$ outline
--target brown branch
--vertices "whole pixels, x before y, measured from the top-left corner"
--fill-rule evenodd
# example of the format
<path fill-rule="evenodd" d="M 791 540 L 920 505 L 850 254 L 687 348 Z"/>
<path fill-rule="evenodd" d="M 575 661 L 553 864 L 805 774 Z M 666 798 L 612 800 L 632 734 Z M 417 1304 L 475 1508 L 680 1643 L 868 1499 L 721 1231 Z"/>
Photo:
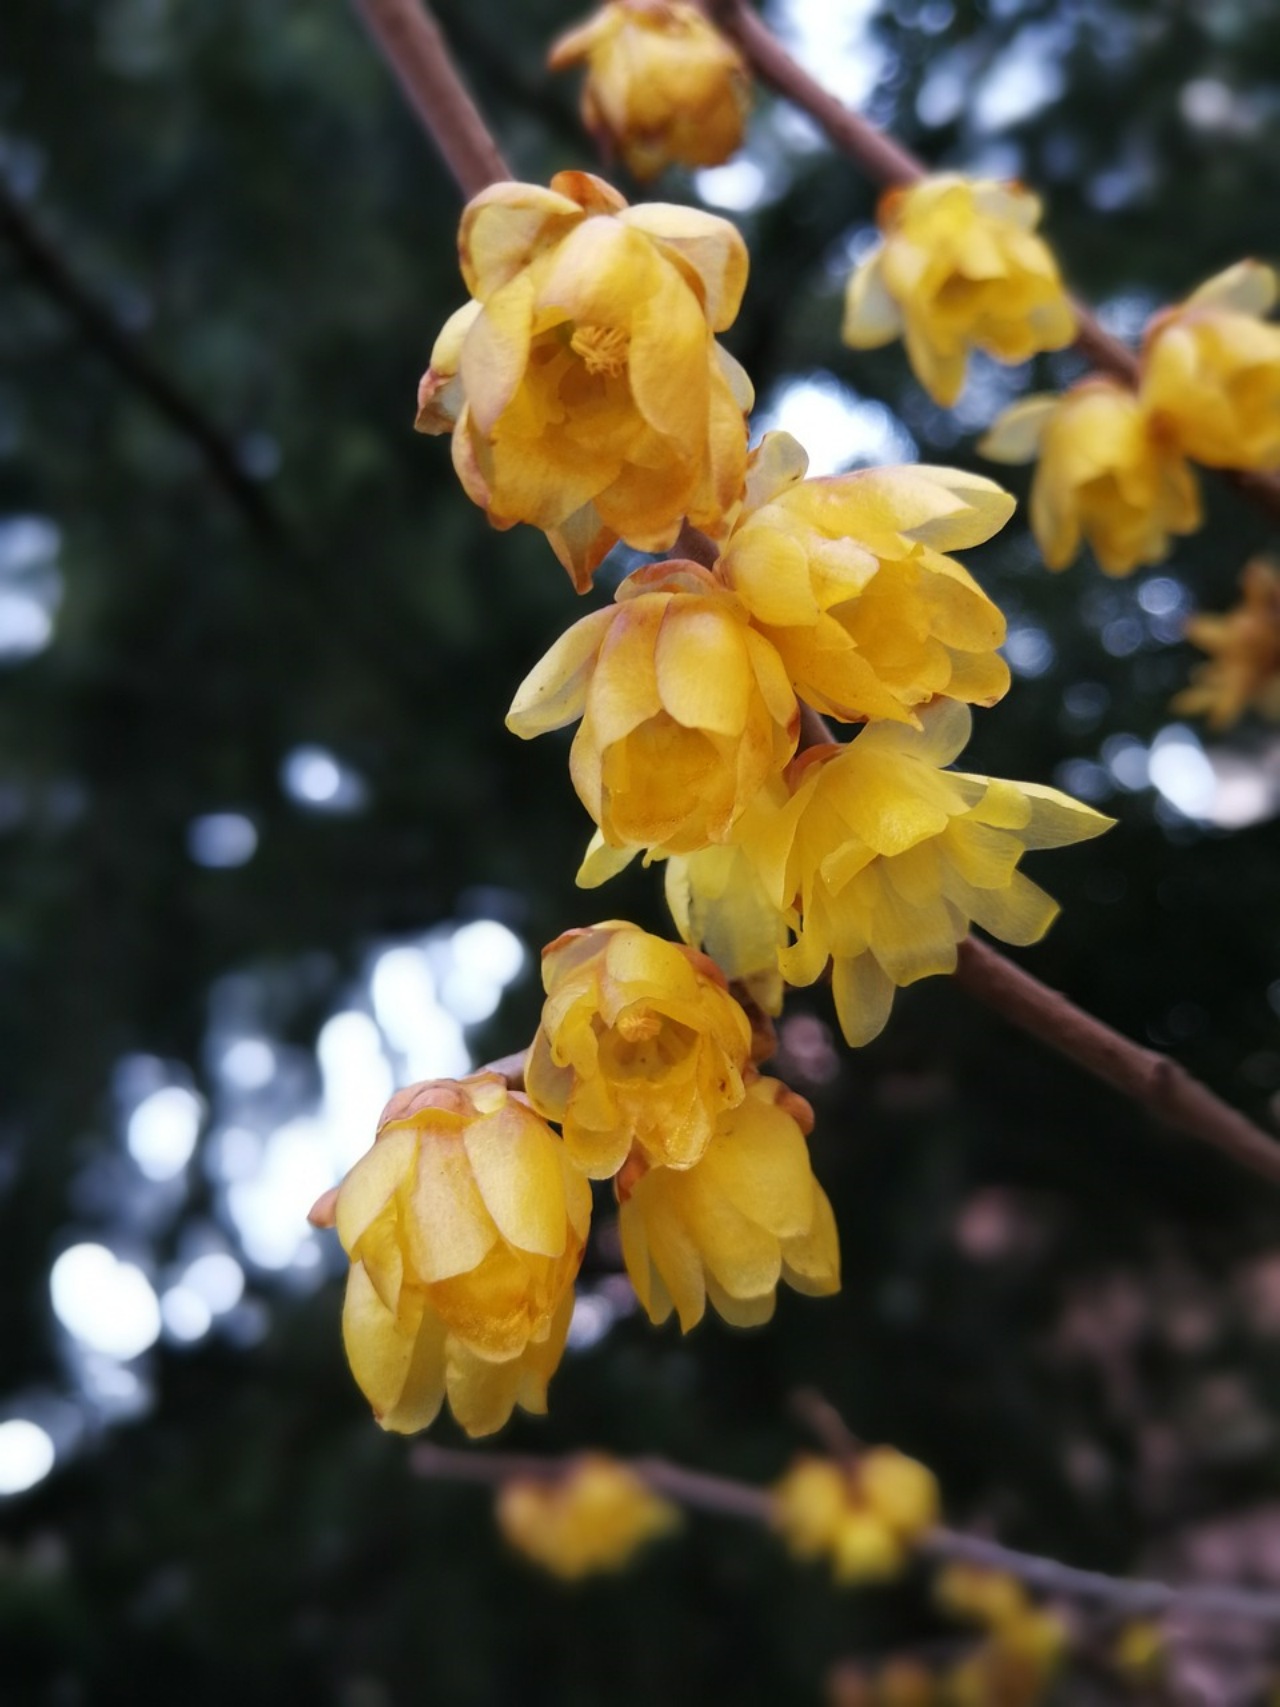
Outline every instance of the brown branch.
<path fill-rule="evenodd" d="M 960 945 L 955 979 L 965 990 L 1011 1022 L 1132 1099 L 1174 1129 L 1219 1148 L 1245 1168 L 1280 1184 L 1280 1143 L 1227 1104 L 1167 1056 L 1135 1044 L 1023 970 L 988 945 L 971 937 Z"/>
<path fill-rule="evenodd" d="M 356 8 L 422 123 L 435 142 L 464 196 L 470 198 L 492 183 L 510 179 L 511 172 L 454 65 L 438 23 L 422 0 L 353 0 Z"/>
<path fill-rule="evenodd" d="M 0 235 L 9 243 L 31 280 L 61 308 L 82 335 L 159 414 L 197 450 L 210 474 L 261 539 L 274 546 L 283 542 L 283 526 L 262 490 L 245 471 L 233 443 L 210 421 L 195 400 L 152 359 L 142 346 L 121 327 L 112 313 L 82 282 L 0 175 Z"/>
<path fill-rule="evenodd" d="M 1232 1616 L 1267 1623 L 1280 1623 L 1280 1595 L 1230 1586 L 1206 1585 L 1176 1586 L 1152 1580 L 1120 1578 L 1071 1566 L 1043 1556 L 1017 1551 L 986 1539 L 939 1527 L 926 1534 L 917 1545 L 925 1556 L 935 1560 L 960 1561 L 1003 1572 L 1037 1590 L 1063 1598 L 1105 1602 L 1109 1607 L 1131 1614 L 1173 1612 L 1210 1617 Z M 758 1523 L 769 1523 L 773 1505 L 772 1490 L 682 1466 L 654 1456 L 621 1461 L 655 1490 L 689 1508 Z M 496 1486 L 514 1478 L 558 1481 L 580 1461 L 582 1453 L 557 1457 L 447 1449 L 426 1442 L 415 1445 L 409 1460 L 413 1473 L 424 1478 Z"/>
<path fill-rule="evenodd" d="M 1011 1549 L 991 1540 L 938 1527 L 923 1538 L 919 1548 L 926 1556 L 939 1560 L 964 1562 L 1010 1575 L 1033 1589 L 1062 1598 L 1098 1601 L 1127 1614 L 1178 1612 L 1213 1617 L 1233 1617 L 1268 1623 L 1280 1623 L 1280 1594 L 1232 1586 L 1207 1584 L 1180 1587 L 1149 1579 L 1125 1579 L 1068 1565 L 1056 1560 Z"/>
<path fill-rule="evenodd" d="M 621 1461 L 655 1490 L 691 1508 L 757 1522 L 768 1522 L 772 1501 L 770 1491 L 709 1473 L 693 1470 L 658 1457 Z M 514 1477 L 555 1481 L 571 1470 L 583 1454 L 555 1457 L 452 1450 L 424 1442 L 415 1447 L 409 1460 L 413 1472 L 421 1477 L 498 1485 Z"/>
<path fill-rule="evenodd" d="M 867 176 L 884 187 L 913 183 L 930 171 L 924 162 L 830 94 L 794 60 L 745 0 L 698 0 L 706 12 L 737 43 L 760 80 L 809 114 L 837 147 L 854 159 Z M 1070 298 L 1077 322 L 1076 347 L 1094 364 L 1132 388 L 1138 384 L 1140 369 L 1137 355 L 1103 328 L 1087 304 L 1074 297 Z M 1280 520 L 1280 475 L 1228 471 L 1227 478 L 1252 501 Z"/>

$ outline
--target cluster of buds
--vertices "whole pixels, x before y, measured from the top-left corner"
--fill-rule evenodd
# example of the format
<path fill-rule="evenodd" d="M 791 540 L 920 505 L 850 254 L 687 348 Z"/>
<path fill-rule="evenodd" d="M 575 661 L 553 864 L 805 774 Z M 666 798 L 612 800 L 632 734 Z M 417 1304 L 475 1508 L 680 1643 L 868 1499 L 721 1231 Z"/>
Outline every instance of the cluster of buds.
<path fill-rule="evenodd" d="M 939 1498 L 936 1480 L 926 1466 L 890 1447 L 882 1446 L 859 1452 L 843 1464 L 827 1458 L 807 1457 L 798 1460 L 775 1487 L 773 1495 L 773 1522 L 792 1554 L 802 1560 L 828 1559 L 838 1583 L 849 1584 L 889 1581 L 904 1572 L 918 1543 L 938 1523 Z"/>

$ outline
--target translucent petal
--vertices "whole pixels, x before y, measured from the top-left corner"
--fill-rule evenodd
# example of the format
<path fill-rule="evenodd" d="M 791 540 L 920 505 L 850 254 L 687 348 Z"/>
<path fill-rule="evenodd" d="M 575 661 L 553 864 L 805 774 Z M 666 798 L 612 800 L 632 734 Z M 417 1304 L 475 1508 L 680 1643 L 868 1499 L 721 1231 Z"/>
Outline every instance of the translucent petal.
<path fill-rule="evenodd" d="M 842 342 L 855 349 L 871 349 L 887 344 L 902 333 L 903 321 L 899 305 L 885 286 L 882 264 L 883 252 L 878 251 L 859 264 L 850 276 L 846 290 L 841 332 Z"/>
<path fill-rule="evenodd" d="M 515 1248 L 548 1257 L 560 1256 L 566 1247 L 567 1217 L 559 1142 L 545 1125 L 517 1100 L 510 1100 L 500 1111 L 469 1124 L 463 1140 L 481 1198 L 499 1231 Z"/>
<path fill-rule="evenodd" d="M 751 695 L 752 679 L 746 648 L 732 615 L 685 600 L 673 599 L 668 605 L 657 639 L 655 658 L 659 694 L 663 708 L 682 726 L 732 737 L 740 736 L 746 726 Z"/>
<path fill-rule="evenodd" d="M 1060 400 L 1053 394 L 1035 394 L 1022 399 L 1001 414 L 977 446 L 979 454 L 991 460 L 1003 463 L 1019 464 L 1032 461 L 1038 454 L 1042 433 Z"/>
<path fill-rule="evenodd" d="M 480 1437 L 494 1433 L 508 1421 L 516 1402 L 522 1371 L 520 1358 L 497 1362 L 485 1360 L 451 1336 L 446 1343 L 446 1380 L 450 1407 L 455 1418 L 470 1437 Z"/>
<path fill-rule="evenodd" d="M 470 1272 L 482 1262 L 497 1238 L 497 1231 L 476 1186 L 462 1138 L 430 1136 L 421 1144 L 417 1170 L 404 1221 L 405 1247 L 411 1269 L 423 1282 L 434 1282 Z"/>
<path fill-rule="evenodd" d="M 869 952 L 855 957 L 841 957 L 832 962 L 832 991 L 842 1032 L 850 1046 L 859 1047 L 871 1041 L 880 1034 L 888 1020 L 895 992 L 895 985 Z"/>
<path fill-rule="evenodd" d="M 335 1224 L 344 1249 L 350 1254 L 364 1232 L 390 1203 L 401 1185 L 413 1172 L 418 1146 L 416 1129 L 387 1132 L 352 1168 L 342 1183 L 336 1203 Z"/>
<path fill-rule="evenodd" d="M 613 611 L 607 607 L 584 617 L 563 634 L 523 681 L 516 694 L 506 720 L 506 726 L 523 740 L 562 726 L 583 714 L 587 690 L 600 648 L 613 618 Z"/>

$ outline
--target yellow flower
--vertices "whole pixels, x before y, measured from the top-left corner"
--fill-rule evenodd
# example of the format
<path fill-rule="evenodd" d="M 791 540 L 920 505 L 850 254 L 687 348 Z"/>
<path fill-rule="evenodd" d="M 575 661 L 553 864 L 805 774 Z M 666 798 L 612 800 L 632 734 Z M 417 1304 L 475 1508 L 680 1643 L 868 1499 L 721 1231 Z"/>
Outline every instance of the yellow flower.
<path fill-rule="evenodd" d="M 692 167 L 714 166 L 727 160 L 741 146 L 750 87 L 742 57 L 693 5 L 680 0 L 614 0 L 554 43 L 547 62 L 554 71 L 585 61 L 588 69 L 581 100 L 582 121 L 605 151 L 618 150 L 635 178 L 646 182 L 672 163 Z"/>
<path fill-rule="evenodd" d="M 888 1446 L 863 1451 L 845 1467 L 813 1456 L 799 1459 L 774 1489 L 772 1519 L 793 1555 L 805 1561 L 829 1555 L 838 1582 L 883 1581 L 901 1574 L 915 1545 L 938 1521 L 940 1505 L 936 1479 L 925 1466 Z"/>
<path fill-rule="evenodd" d="M 724 1319 L 738 1326 L 754 1326 L 771 1318 L 779 1280 L 809 1295 L 827 1295 L 839 1289 L 839 1258 L 836 1228 L 829 1202 L 812 1174 L 805 1137 L 813 1122 L 808 1105 L 776 1081 L 757 1077 L 749 1085 L 743 1102 L 724 1113 L 702 1159 L 690 1169 L 648 1168 L 637 1153 L 617 1178 L 623 1260 L 641 1303 L 655 1324 L 664 1322 L 674 1308 L 686 1333 L 703 1317 L 707 1298 Z"/>
<path fill-rule="evenodd" d="M 681 1522 L 678 1509 L 660 1497 L 630 1468 L 603 1454 L 593 1453 L 578 1458 L 562 1477 L 555 1479 L 515 1478 L 504 1483 L 497 1496 L 496 1513 L 499 1528 L 510 1545 L 545 1570 L 568 1581 L 595 1573 L 622 1570 L 647 1542 L 671 1531 Z"/>
<path fill-rule="evenodd" d="M 1148 328 L 1143 351 L 1142 397 L 1145 408 L 1188 456 L 1208 466 L 1262 470 L 1280 467 L 1280 327 L 1262 320 L 1275 303 L 1280 280 L 1272 268 L 1246 260 L 1209 280 L 1180 306 L 1156 317 Z"/>
<path fill-rule="evenodd" d="M 1161 562 L 1170 553 L 1171 535 L 1192 533 L 1202 522 L 1198 481 L 1174 442 L 1153 422 L 1134 393 L 1111 379 L 1092 376 L 1059 397 L 1037 395 L 1022 400 L 1004 413 L 979 445 L 980 453 L 1002 463 L 1026 462 L 1039 455 L 1030 501 L 1031 524 L 1049 569 L 1062 570 L 1075 559 L 1083 536 L 1093 548 L 1100 567 L 1109 575 L 1124 576 L 1140 566 Z"/>
<path fill-rule="evenodd" d="M 428 1082 L 396 1095 L 384 1113 L 374 1146 L 350 1171 L 336 1194 L 336 1227 L 351 1261 L 343 1321 L 344 1341 L 353 1373 L 382 1427 L 406 1434 L 424 1428 L 435 1418 L 446 1395 L 457 1420 L 470 1435 L 490 1434 L 507 1420 L 514 1405 L 545 1412 L 547 1384 L 562 1355 L 591 1210 L 590 1187 L 569 1163 L 561 1142 L 543 1121 L 493 1073 Z M 312 1217 L 326 1219 L 320 1204 Z"/>
<path fill-rule="evenodd" d="M 744 985 L 754 1002 L 767 1014 L 777 1015 L 782 1009 L 783 981 L 778 968 L 778 952 L 787 945 L 786 925 L 764 891 L 744 850 L 730 843 L 672 857 L 666 863 L 664 875 L 665 899 L 683 941 L 706 952 L 731 981 Z"/>
<path fill-rule="evenodd" d="M 524 739 L 583 718 L 571 749 L 570 772 L 580 798 L 611 848 L 650 847 L 657 854 L 688 852 L 728 838 L 732 824 L 767 778 L 781 770 L 795 749 L 800 714 L 782 663 L 769 643 L 751 628 L 741 602 L 695 564 L 673 559 L 636 571 L 620 585 L 614 606 L 590 613 L 562 636 L 520 686 L 507 719 L 507 727 Z"/>
<path fill-rule="evenodd" d="M 564 172 L 549 187 L 502 182 L 483 191 L 464 211 L 459 238 L 462 273 L 473 300 L 445 324 L 420 388 L 417 426 L 428 433 L 452 430 L 454 464 L 466 492 L 500 529 L 525 521 L 544 530 L 579 591 L 586 591 L 595 567 L 619 537 L 642 551 L 670 548 L 685 517 L 700 527 L 716 528 L 741 491 L 746 455 L 745 413 L 753 400 L 747 377 L 713 338 L 735 318 L 748 272 L 745 245 L 729 222 L 689 208 L 657 203 L 631 208 L 610 186 L 587 173 Z"/>
<path fill-rule="evenodd" d="M 589 929 L 569 931 L 543 950 L 542 965 L 547 998 L 525 1067 L 526 1090 L 537 1112 L 561 1125 L 568 1157 L 591 1178 L 612 1178 L 637 1143 L 649 1164 L 686 1169 L 702 1159 L 721 1113 L 742 1101 L 752 1042 L 750 1020 L 727 990 L 723 974 L 707 957 L 616 920 Z"/>
<path fill-rule="evenodd" d="M 1187 621 L 1186 636 L 1211 657 L 1193 671 L 1192 684 L 1173 700 L 1173 710 L 1204 715 L 1215 730 L 1233 725 L 1250 706 L 1271 720 L 1280 720 L 1280 571 L 1266 559 L 1254 558 L 1246 566 L 1241 581 L 1243 601 L 1224 615 L 1200 614 Z"/>
<path fill-rule="evenodd" d="M 1014 501 L 992 481 L 954 470 L 914 466 L 876 469 L 804 481 L 805 453 L 787 435 L 775 434 L 756 453 L 746 506 L 724 550 L 716 571 L 741 599 L 756 626 L 774 645 L 798 694 L 819 710 L 851 722 L 880 717 L 915 723 L 913 708 L 938 694 L 991 706 L 1009 687 L 1009 669 L 996 650 L 1005 637 L 1005 619 L 948 549 L 977 545 L 996 532 L 1013 513 Z"/>
<path fill-rule="evenodd" d="M 781 971 L 790 984 L 813 984 L 831 960 L 833 992 L 842 1029 L 851 1045 L 876 1037 L 888 1018 L 895 987 L 956 968 L 956 947 L 974 923 L 1005 941 L 1023 945 L 1039 940 L 1059 911 L 1054 901 L 1016 869 L 1024 850 L 1068 844 L 1099 834 L 1113 821 L 1050 788 L 946 771 L 970 737 L 971 715 L 965 706 L 941 700 L 922 712 L 922 731 L 887 722 L 869 725 L 849 745 L 810 749 L 791 769 L 792 795 L 782 806 L 762 792 L 737 832 L 770 897 L 796 933 L 796 942 L 780 956 Z"/>
<path fill-rule="evenodd" d="M 957 1560 L 947 1565 L 934 1580 L 933 1595 L 940 1609 L 952 1618 L 984 1625 L 992 1629 L 1002 1628 L 1023 1619 L 1031 1607 L 1025 1588 L 1018 1580 L 1003 1572 Z"/>
<path fill-rule="evenodd" d="M 1050 249 L 1033 233 L 1041 214 L 1040 200 L 1018 184 L 971 179 L 950 173 L 930 176 L 909 187 L 891 190 L 881 200 L 877 216 L 884 243 L 857 267 L 848 284 L 842 336 L 846 344 L 858 349 L 875 348 L 903 335 L 912 369 L 936 403 L 954 405 L 963 387 L 968 351 L 977 346 L 1006 363 L 1020 363 L 1039 351 L 1063 348 L 1075 339 L 1075 318 Z"/>

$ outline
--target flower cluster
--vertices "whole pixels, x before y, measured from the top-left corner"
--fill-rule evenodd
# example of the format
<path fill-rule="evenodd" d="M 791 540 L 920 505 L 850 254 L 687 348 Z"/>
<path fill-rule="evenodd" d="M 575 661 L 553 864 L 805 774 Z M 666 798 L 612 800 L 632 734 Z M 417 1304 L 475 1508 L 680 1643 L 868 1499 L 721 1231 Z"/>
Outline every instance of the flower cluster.
<path fill-rule="evenodd" d="M 773 1489 L 773 1521 L 793 1555 L 803 1560 L 828 1558 L 838 1582 L 851 1583 L 891 1580 L 905 1569 L 916 1543 L 936 1524 L 940 1510 L 936 1480 L 925 1466 L 888 1446 L 861 1451 L 847 1465 L 814 1456 L 800 1459 Z"/>
<path fill-rule="evenodd" d="M 740 54 L 688 0 L 611 0 L 584 23 L 562 36 L 552 47 L 548 64 L 556 70 L 584 62 L 588 66 L 581 97 L 582 121 L 605 153 L 617 150 L 636 179 L 647 182 L 673 163 L 696 168 L 724 163 L 741 145 L 749 98 L 747 73 Z"/>
<path fill-rule="evenodd" d="M 562 1356 L 591 1215 L 590 1179 L 615 1179 L 625 1263 L 644 1309 L 659 1323 L 675 1309 L 686 1331 L 702 1317 L 708 1297 L 724 1318 L 741 1326 L 768 1320 L 780 1280 L 807 1294 L 829 1294 L 839 1287 L 839 1249 L 830 1205 L 813 1176 L 805 1139 L 813 1123 L 808 1104 L 756 1070 L 757 1034 L 714 963 L 686 946 L 663 941 L 623 921 L 569 933 L 547 947 L 542 967 L 548 1000 L 526 1066 L 527 1096 L 518 1095 L 495 1073 L 424 1083 L 396 1096 L 385 1112 L 371 1150 L 312 1214 L 317 1223 L 335 1225 L 350 1260 L 343 1335 L 351 1368 L 383 1428 L 403 1433 L 425 1428 L 447 1401 L 468 1434 L 489 1434 L 504 1424 L 515 1406 L 544 1412 L 547 1385 Z"/>
<path fill-rule="evenodd" d="M 975 922 L 1008 942 L 1038 941 L 1056 914 L 1054 903 L 1015 869 L 1026 848 L 1061 845 L 1100 833 L 1110 821 L 1052 790 L 948 772 L 970 733 L 966 702 L 991 705 L 1008 689 L 1001 614 L 949 550 L 981 543 L 1006 521 L 1012 502 L 994 483 L 956 470 L 900 467 L 808 480 L 803 450 L 785 434 L 771 434 L 760 445 L 714 571 L 676 560 L 637 571 L 619 587 L 615 606 L 583 618 L 560 639 L 518 690 L 507 725 L 525 738 L 581 718 L 569 761 L 575 786 L 599 830 L 579 881 L 598 883 L 643 849 L 648 859 L 676 856 L 673 912 L 687 941 L 709 947 L 734 977 L 811 984 L 831 966 L 840 1023 L 849 1042 L 865 1043 L 883 1029 L 895 987 L 956 967 L 956 946 Z M 794 761 L 801 701 L 844 721 L 868 724 L 848 745 L 811 748 Z"/>
<path fill-rule="evenodd" d="M 677 1508 L 654 1492 L 633 1470 L 602 1453 L 589 1453 L 577 1459 L 561 1477 L 515 1477 L 501 1484 L 495 1506 L 498 1527 L 510 1546 L 539 1567 L 569 1582 L 589 1575 L 622 1570 L 646 1544 L 676 1529 L 681 1519 Z"/>
<path fill-rule="evenodd" d="M 970 706 L 993 706 L 1009 688 L 1002 614 L 953 552 L 982 544 L 1008 520 L 1012 500 L 991 481 L 952 469 L 900 467 L 809 480 L 803 447 L 777 432 L 746 453 L 751 384 L 715 341 L 735 317 L 747 279 L 746 249 L 726 221 L 670 205 L 629 206 L 600 178 L 569 171 L 540 186 L 497 183 L 464 210 L 458 248 L 471 302 L 447 322 L 420 387 L 418 427 L 450 434 L 461 484 L 499 528 L 522 520 L 543 530 L 581 593 L 613 542 L 663 552 L 685 531 L 703 561 L 683 556 L 634 569 L 607 604 L 569 627 L 517 690 L 507 724 L 524 738 L 576 722 L 569 772 L 597 830 L 578 880 L 594 886 L 639 854 L 668 862 L 666 891 L 683 943 L 665 942 L 621 920 L 565 933 L 543 952 L 544 1008 L 518 1093 L 494 1072 L 420 1086 L 392 1102 L 370 1151 L 316 1216 L 333 1218 L 351 1262 L 344 1331 L 354 1374 L 384 1427 L 409 1431 L 429 1424 L 445 1400 L 469 1434 L 499 1428 L 517 1404 L 539 1411 L 563 1348 L 591 1214 L 590 1181 L 612 1181 L 623 1263 L 646 1314 L 691 1329 L 710 1306 L 735 1326 L 767 1321 L 780 1283 L 819 1296 L 839 1287 L 835 1218 L 809 1163 L 810 1106 L 761 1071 L 784 982 L 810 984 L 830 968 L 841 1028 L 857 1044 L 880 1032 L 897 987 L 955 967 L 957 945 L 975 923 L 1016 944 L 1037 940 L 1057 909 L 1017 868 L 1024 852 L 1094 836 L 1109 821 L 1052 790 L 949 770 L 970 733 Z M 1070 338 L 1072 321 L 1025 192 L 943 179 L 886 204 L 886 248 L 856 289 L 862 326 L 892 298 L 941 395 L 958 387 L 971 342 L 1013 359 Z M 932 1518 L 928 1475 L 895 1454 L 867 1454 L 850 1480 L 832 1466 L 808 1467 L 778 1507 L 785 1515 L 824 1476 L 843 1502 L 822 1533 L 846 1575 L 884 1572 Z M 681 30 L 701 42 L 684 6 L 620 0 L 560 44 L 556 57 L 590 59 L 589 103 L 624 143 L 643 129 L 620 67 L 634 31 L 658 57 Z M 824 713 L 859 731 L 847 744 L 820 737 L 797 756 L 805 714 Z M 756 1024 L 728 987 L 729 977 L 758 1008 Z"/>
<path fill-rule="evenodd" d="M 979 448 L 995 461 L 1014 463 L 1038 459 L 1031 494 L 1031 523 L 1049 568 L 1062 569 L 1074 560 L 1082 538 L 1089 542 L 1104 573 L 1121 577 L 1168 556 L 1172 536 L 1194 532 L 1202 523 L 1202 505 L 1192 461 L 1209 467 L 1266 470 L 1280 468 L 1280 328 L 1263 320 L 1278 296 L 1276 272 L 1248 260 L 1207 281 L 1181 305 L 1157 315 L 1146 329 L 1136 389 L 1093 375 L 1059 396 L 1036 395 L 1021 400 L 1002 415 Z"/>

